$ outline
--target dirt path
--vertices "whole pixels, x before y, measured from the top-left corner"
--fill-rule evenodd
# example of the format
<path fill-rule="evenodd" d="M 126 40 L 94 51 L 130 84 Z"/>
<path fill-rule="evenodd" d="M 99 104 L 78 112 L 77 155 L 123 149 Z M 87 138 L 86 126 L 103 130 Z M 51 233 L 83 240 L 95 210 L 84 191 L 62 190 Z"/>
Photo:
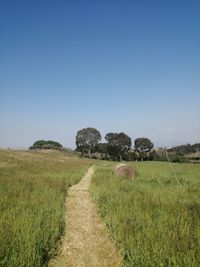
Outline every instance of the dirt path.
<path fill-rule="evenodd" d="M 59 256 L 52 261 L 48 267 L 116 267 L 120 267 L 124 266 L 120 262 L 120 256 L 112 242 L 109 238 L 106 227 L 101 221 L 97 213 L 96 208 L 91 199 L 89 191 L 90 184 L 93 173 L 93 168 L 91 167 L 78 184 L 73 186 L 69 189 L 65 204 L 66 206 L 66 213 L 65 217 L 66 227 L 65 233 L 60 251 Z"/>

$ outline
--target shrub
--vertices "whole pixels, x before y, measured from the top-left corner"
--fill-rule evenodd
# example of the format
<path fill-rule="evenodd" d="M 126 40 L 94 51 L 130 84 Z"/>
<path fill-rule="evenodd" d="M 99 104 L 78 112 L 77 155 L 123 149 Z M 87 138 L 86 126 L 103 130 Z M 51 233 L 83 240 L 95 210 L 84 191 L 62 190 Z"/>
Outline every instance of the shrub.
<path fill-rule="evenodd" d="M 64 147 L 61 144 L 55 141 L 50 140 L 48 141 L 43 140 L 39 140 L 37 141 L 30 147 L 29 148 L 30 150 L 39 149 L 61 149 Z"/>

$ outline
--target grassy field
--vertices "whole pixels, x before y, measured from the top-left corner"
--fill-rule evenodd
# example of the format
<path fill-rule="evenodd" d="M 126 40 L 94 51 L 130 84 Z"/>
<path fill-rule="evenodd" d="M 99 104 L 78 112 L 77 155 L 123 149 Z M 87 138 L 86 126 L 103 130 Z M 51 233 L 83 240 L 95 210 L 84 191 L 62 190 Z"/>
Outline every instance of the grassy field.
<path fill-rule="evenodd" d="M 175 266 L 196 267 L 200 265 L 200 164 L 173 164 L 173 173 L 167 163 L 149 162 L 140 162 L 131 163 L 136 170 L 137 176 L 133 182 L 123 178 L 117 178 L 112 175 L 112 170 L 114 163 L 103 161 L 95 161 L 98 165 L 92 183 L 91 193 L 102 217 L 121 251 L 127 266 L 153 267 L 158 266 Z M 80 159 L 73 154 L 55 151 L 42 152 L 34 151 L 12 151 L 0 150 L 0 267 L 17 267 L 38 267 L 47 266 L 50 258 L 54 256 L 64 225 L 64 201 L 68 187 L 78 182 L 87 169 L 87 168 L 95 162 L 87 159 Z M 181 185 L 178 184 L 175 173 Z"/>
<path fill-rule="evenodd" d="M 1 214 L 0 219 L 0 267 L 36 267 L 47 266 L 49 259 L 54 255 L 58 242 L 59 238 L 62 233 L 64 225 L 63 213 L 64 211 L 64 201 L 68 187 L 73 184 L 78 182 L 87 169 L 91 165 L 91 161 L 82 159 L 72 155 L 61 152 L 12 151 L 0 150 L 0 210 Z"/>
<path fill-rule="evenodd" d="M 195 267 L 200 266 L 200 169 L 200 165 L 196 164 L 172 164 L 174 173 L 171 172 L 168 163 L 149 162 L 131 163 L 135 168 L 137 173 L 137 177 L 133 182 L 123 178 L 117 178 L 112 175 L 113 164 L 108 163 L 98 167 L 93 181 L 91 191 L 100 213 L 122 253 L 125 263 L 129 266 L 153 267 L 158 266 L 166 267 L 173 266 Z M 181 187 L 173 174 L 175 173 L 181 184 Z"/>

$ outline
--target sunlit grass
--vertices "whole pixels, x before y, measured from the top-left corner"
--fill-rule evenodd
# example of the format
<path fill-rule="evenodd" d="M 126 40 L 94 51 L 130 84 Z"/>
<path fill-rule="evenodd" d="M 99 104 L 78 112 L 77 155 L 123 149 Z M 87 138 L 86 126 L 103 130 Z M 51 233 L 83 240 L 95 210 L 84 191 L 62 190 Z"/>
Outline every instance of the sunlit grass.
<path fill-rule="evenodd" d="M 78 182 L 87 169 L 91 164 L 89 160 L 80 159 L 75 156 L 61 152 L 53 151 L 46 152 L 28 151 L 10 151 L 0 150 L 0 249 L 0 266 L 17 267 L 32 267 L 47 266 L 48 261 L 54 255 L 58 245 L 58 241 L 63 231 L 64 223 L 63 215 L 64 211 L 64 202 L 67 190 L 70 185 Z"/>
<path fill-rule="evenodd" d="M 124 260 L 128 266 L 153 266 L 186 266 L 195 267 L 200 266 L 200 169 L 200 165 L 190 164 L 173 164 L 173 171 L 171 171 L 167 163 L 147 162 L 141 162 L 139 163 L 132 163 L 136 170 L 137 176 L 134 181 L 130 181 L 124 178 L 117 178 L 112 175 L 112 170 L 113 164 L 108 164 L 98 168 L 94 178 L 91 191 L 100 213 L 107 225 L 112 235 L 124 255 Z M 180 187 L 175 176 L 176 175 L 181 184 Z"/>

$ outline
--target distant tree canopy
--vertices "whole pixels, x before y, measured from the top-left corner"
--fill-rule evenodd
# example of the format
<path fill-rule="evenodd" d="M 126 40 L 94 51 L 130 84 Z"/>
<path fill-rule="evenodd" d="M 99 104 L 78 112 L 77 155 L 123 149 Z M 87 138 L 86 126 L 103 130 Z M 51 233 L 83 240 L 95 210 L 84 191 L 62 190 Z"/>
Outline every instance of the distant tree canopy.
<path fill-rule="evenodd" d="M 48 141 L 43 140 L 39 140 L 35 142 L 29 149 L 33 149 L 31 150 L 38 149 L 61 149 L 63 146 L 59 143 L 55 141 L 50 140 Z"/>
<path fill-rule="evenodd" d="M 95 149 L 98 143 L 101 139 L 101 135 L 99 131 L 94 128 L 89 127 L 78 131 L 76 137 L 76 150 L 81 152 L 83 154 L 87 154 L 90 156 L 91 151 L 95 151 Z"/>
<path fill-rule="evenodd" d="M 151 151 L 153 149 L 154 145 L 151 141 L 150 139 L 146 138 L 142 137 L 144 138 L 139 138 L 135 139 L 134 144 L 135 142 L 135 150 L 140 154 L 141 158 L 142 161 L 144 157 L 149 151 Z"/>
<path fill-rule="evenodd" d="M 96 147 L 96 151 L 100 153 L 105 154 L 108 152 L 108 144 L 106 143 L 98 143 Z"/>
<path fill-rule="evenodd" d="M 108 144 L 106 143 L 98 143 L 96 147 L 95 152 L 100 153 L 101 157 L 101 159 L 108 159 Z"/>
<path fill-rule="evenodd" d="M 136 138 L 134 141 L 134 147 L 131 147 L 131 139 L 128 135 L 123 132 L 118 133 L 108 132 L 105 137 L 106 143 L 100 143 L 101 135 L 99 131 L 94 128 L 88 127 L 89 128 L 84 128 L 78 131 L 76 137 L 76 151 L 80 152 L 84 155 L 88 156 L 94 159 L 99 159 L 121 161 L 121 160 L 132 161 L 144 161 L 148 160 L 166 161 L 166 148 L 154 149 L 154 143 L 149 139 L 144 137 Z M 183 162 L 191 160 L 196 160 L 200 161 L 199 157 L 200 146 L 200 142 L 192 145 L 189 144 L 173 147 L 167 149 L 169 157 L 171 162 Z M 192 154 L 187 156 L 185 155 L 190 153 L 195 153 L 195 155 Z"/>
<path fill-rule="evenodd" d="M 169 149 L 166 149 L 170 152 L 174 152 L 179 155 L 183 155 L 191 153 L 196 153 L 194 152 L 200 151 L 200 143 L 196 143 L 192 145 L 191 144 L 181 145 L 173 147 Z"/>
<path fill-rule="evenodd" d="M 130 150 L 131 146 L 131 139 L 129 136 L 122 132 L 120 133 L 112 133 L 112 132 L 106 134 L 105 138 L 107 142 L 107 147 L 108 153 L 111 157 L 111 158 L 115 160 L 119 160 L 126 159 L 127 155 L 127 152 Z"/>

